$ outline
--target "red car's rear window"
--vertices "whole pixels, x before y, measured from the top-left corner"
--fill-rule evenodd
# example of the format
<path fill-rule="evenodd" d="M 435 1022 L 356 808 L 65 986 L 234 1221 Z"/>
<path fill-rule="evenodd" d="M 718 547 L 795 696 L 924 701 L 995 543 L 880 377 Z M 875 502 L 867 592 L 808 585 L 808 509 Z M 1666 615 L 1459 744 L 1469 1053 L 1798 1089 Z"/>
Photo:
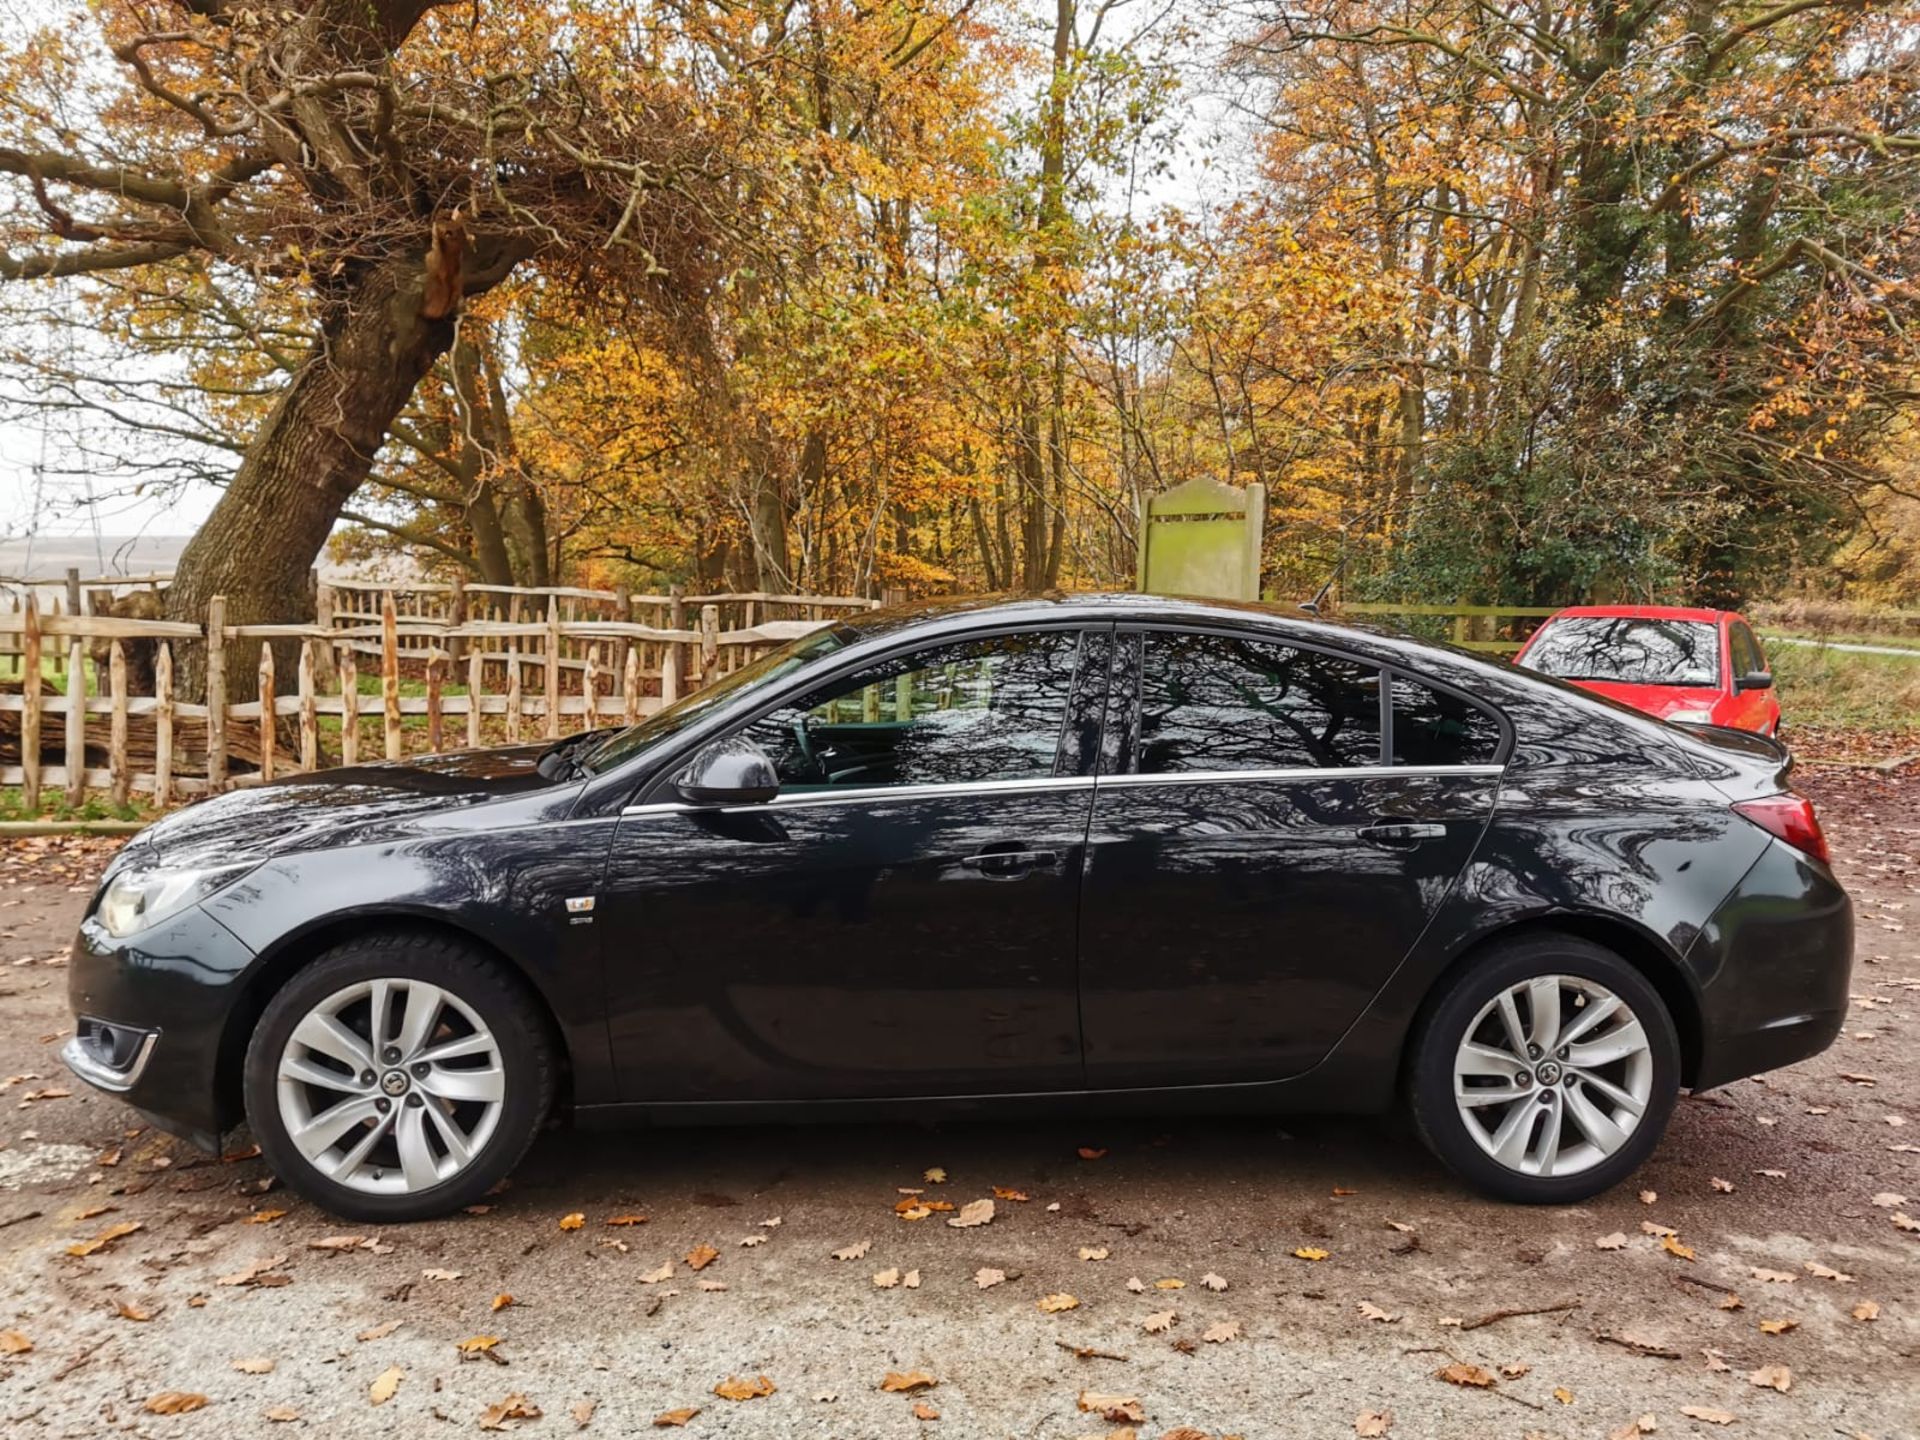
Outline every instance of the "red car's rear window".
<path fill-rule="evenodd" d="M 1717 626 L 1702 621 L 1594 616 L 1569 616 L 1549 620 L 1533 639 L 1520 663 L 1528 668 L 1563 679 L 1635 684 L 1712 687 L 1719 685 L 1719 646 Z"/>

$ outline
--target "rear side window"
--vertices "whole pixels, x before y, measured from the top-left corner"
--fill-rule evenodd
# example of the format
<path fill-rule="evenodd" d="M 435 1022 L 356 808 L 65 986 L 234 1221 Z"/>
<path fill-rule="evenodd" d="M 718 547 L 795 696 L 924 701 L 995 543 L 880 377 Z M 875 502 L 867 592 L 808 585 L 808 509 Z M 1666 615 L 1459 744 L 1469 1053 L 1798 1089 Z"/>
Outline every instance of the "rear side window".
<path fill-rule="evenodd" d="M 1501 727 L 1493 715 L 1456 695 L 1401 676 L 1392 680 L 1392 764 L 1404 766 L 1451 766 L 1492 764 L 1496 760 L 1501 741 Z"/>
<path fill-rule="evenodd" d="M 1220 634 L 1149 632 L 1143 636 L 1138 769 L 1139 774 L 1367 766 L 1381 763 L 1379 670 L 1367 664 L 1285 645 Z"/>

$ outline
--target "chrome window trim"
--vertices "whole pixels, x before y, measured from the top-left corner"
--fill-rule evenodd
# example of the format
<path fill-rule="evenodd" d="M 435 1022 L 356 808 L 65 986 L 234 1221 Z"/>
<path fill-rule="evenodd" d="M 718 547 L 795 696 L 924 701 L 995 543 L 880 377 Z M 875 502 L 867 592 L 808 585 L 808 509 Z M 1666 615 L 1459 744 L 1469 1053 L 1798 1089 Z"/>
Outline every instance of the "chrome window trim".
<path fill-rule="evenodd" d="M 753 813 L 855 802 L 883 802 L 975 794 L 1064 792 L 1099 786 L 1136 786 L 1357 778 L 1361 779 L 1429 776 L 1490 777 L 1505 773 L 1503 764 L 1459 766 L 1374 766 L 1178 772 L 1150 775 L 1128 774 L 1058 777 L 853 788 L 782 795 L 764 803 L 728 806 L 710 806 L 674 801 L 629 805 L 620 812 L 624 818 L 706 811 L 714 813 Z"/>

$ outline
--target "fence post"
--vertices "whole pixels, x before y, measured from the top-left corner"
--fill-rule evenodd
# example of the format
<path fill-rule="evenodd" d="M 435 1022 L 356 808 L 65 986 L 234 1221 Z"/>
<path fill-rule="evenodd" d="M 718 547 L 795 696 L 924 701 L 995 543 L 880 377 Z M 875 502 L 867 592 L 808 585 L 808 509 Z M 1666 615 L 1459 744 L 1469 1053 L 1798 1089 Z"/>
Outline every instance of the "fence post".
<path fill-rule="evenodd" d="M 681 685 L 686 676 L 685 654 L 682 650 L 682 642 L 675 640 L 668 643 L 662 661 L 662 699 L 669 701 L 678 698 Z M 676 631 L 686 629 L 684 587 L 677 584 L 669 586 L 668 627 Z M 673 680 L 673 693 L 669 695 L 666 688 L 669 672 Z"/>
<path fill-rule="evenodd" d="M 314 653 L 319 641 L 309 638 L 302 641 L 299 655 L 297 677 L 299 704 L 298 722 L 300 755 L 299 763 L 302 770 L 310 772 L 318 769 L 318 735 Z"/>
<path fill-rule="evenodd" d="M 263 782 L 274 780 L 276 763 L 275 671 L 271 643 L 262 641 L 258 672 L 260 773 Z"/>
<path fill-rule="evenodd" d="M 709 671 L 714 667 L 718 655 L 719 609 L 716 604 L 709 603 L 702 606 L 701 615 L 700 677 L 703 685 L 707 679 Z"/>
<path fill-rule="evenodd" d="M 663 705 L 672 704 L 679 698 L 681 686 L 682 646 L 678 640 L 667 644 L 663 649 L 661 676 L 661 696 Z"/>
<path fill-rule="evenodd" d="M 76 636 L 69 643 L 65 735 L 67 779 L 65 791 L 69 805 L 77 807 L 83 803 L 85 794 L 85 725 L 87 684 L 84 642 Z M 77 584 L 77 570 L 71 574 Z"/>
<path fill-rule="evenodd" d="M 638 724 L 640 693 L 640 656 L 637 648 L 630 646 L 626 651 L 623 675 L 622 693 L 624 722 L 628 725 Z"/>
<path fill-rule="evenodd" d="M 506 736 L 509 743 L 517 743 L 521 737 L 522 684 L 518 642 L 517 637 L 508 647 L 507 709 Z"/>
<path fill-rule="evenodd" d="M 128 755 L 128 683 L 126 659 L 122 642 L 116 639 L 111 642 L 109 664 L 109 689 L 111 700 L 109 740 L 110 798 L 115 806 L 125 806 L 130 798 L 131 778 Z"/>
<path fill-rule="evenodd" d="M 66 605 L 68 614 L 76 618 L 80 617 L 84 612 L 84 599 L 80 581 L 80 570 L 76 567 L 68 567 L 65 572 L 65 583 Z"/>
<path fill-rule="evenodd" d="M 444 671 L 449 662 L 448 653 L 436 647 L 429 652 L 426 675 L 427 701 L 428 745 L 430 752 L 437 754 L 443 749 L 442 688 Z"/>
<path fill-rule="evenodd" d="M 466 624 L 467 612 L 467 601 L 464 574 L 456 571 L 453 578 L 447 618 L 450 628 L 458 629 Z M 446 644 L 449 671 L 460 662 L 464 650 L 464 643 L 459 637 L 448 637 Z"/>
<path fill-rule="evenodd" d="M 172 797 L 174 703 L 173 690 L 173 665 L 170 642 L 162 640 L 159 645 L 155 673 L 155 755 L 154 804 L 163 808 L 170 804 Z"/>
<path fill-rule="evenodd" d="M 631 624 L 634 615 L 630 588 L 624 584 L 617 587 L 615 598 L 615 615 L 617 620 L 625 624 Z M 629 661 L 636 648 L 634 640 L 630 636 L 623 637 L 616 648 L 616 670 L 623 675 L 629 667 Z"/>
<path fill-rule="evenodd" d="M 484 640 L 470 650 L 468 660 L 468 687 L 467 742 L 469 748 L 478 748 L 481 743 L 481 724 L 484 671 Z"/>
<path fill-rule="evenodd" d="M 334 586 L 318 584 L 316 590 L 316 626 L 330 635 L 334 627 L 335 593 Z M 324 685 L 332 680 L 337 673 L 332 642 L 329 637 L 314 660 L 316 685 Z"/>
<path fill-rule="evenodd" d="M 545 734 L 547 739 L 558 739 L 560 732 L 560 622 L 558 598 L 549 595 L 548 606 L 544 682 L 546 711 Z"/>
<path fill-rule="evenodd" d="M 225 643 L 226 598 L 220 594 L 209 598 L 206 626 L 207 779 L 209 794 L 219 794 L 226 788 L 227 774 L 226 710 L 227 690 Z"/>
<path fill-rule="evenodd" d="M 599 645 L 590 643 L 586 649 L 584 665 L 582 692 L 583 703 L 582 732 L 595 728 L 597 717 L 597 696 L 599 680 Z"/>
<path fill-rule="evenodd" d="M 340 649 L 338 672 L 340 678 L 342 706 L 341 743 L 341 764 L 351 768 L 357 763 L 359 734 L 359 699 L 357 665 L 357 653 L 349 642 Z"/>
<path fill-rule="evenodd" d="M 41 631 L 37 603 L 33 590 L 29 588 L 26 593 L 23 616 L 23 668 L 22 755 L 24 808 L 30 814 L 37 814 L 40 803 L 41 777 L 41 713 L 43 688 Z"/>
<path fill-rule="evenodd" d="M 401 719 L 399 689 L 396 609 L 392 589 L 383 590 L 381 614 L 381 667 L 384 716 L 385 758 L 391 761 L 402 758 Z"/>

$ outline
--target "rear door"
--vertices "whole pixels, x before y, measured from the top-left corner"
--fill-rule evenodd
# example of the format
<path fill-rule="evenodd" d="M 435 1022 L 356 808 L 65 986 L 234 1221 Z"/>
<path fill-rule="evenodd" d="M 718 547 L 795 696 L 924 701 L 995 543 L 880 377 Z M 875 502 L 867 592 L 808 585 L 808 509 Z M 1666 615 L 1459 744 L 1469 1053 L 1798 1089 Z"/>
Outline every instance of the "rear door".
<path fill-rule="evenodd" d="M 1338 652 L 1241 633 L 1144 628 L 1119 635 L 1114 687 L 1090 833 L 1081 918 L 1082 1027 L 1090 1087 L 1127 1088 L 1276 1079 L 1304 1071 L 1326 1054 L 1408 952 L 1469 858 L 1493 808 L 1505 738 L 1499 717 L 1458 693 Z"/>

